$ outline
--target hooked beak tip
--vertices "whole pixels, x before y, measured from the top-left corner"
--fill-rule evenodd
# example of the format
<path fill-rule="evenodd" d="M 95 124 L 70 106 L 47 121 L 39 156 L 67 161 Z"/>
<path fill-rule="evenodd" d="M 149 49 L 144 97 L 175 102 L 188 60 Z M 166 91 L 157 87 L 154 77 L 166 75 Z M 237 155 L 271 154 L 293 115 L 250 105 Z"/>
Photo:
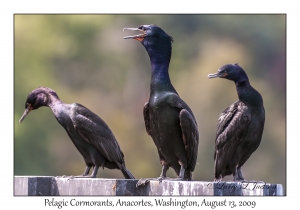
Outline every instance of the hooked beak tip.
<path fill-rule="evenodd" d="M 213 73 L 215 74 L 210 74 L 208 75 L 208 79 L 218 78 L 221 76 L 217 73 Z"/>
<path fill-rule="evenodd" d="M 19 123 L 23 123 L 22 122 L 24 119 L 26 115 L 24 115 L 20 118 Z"/>

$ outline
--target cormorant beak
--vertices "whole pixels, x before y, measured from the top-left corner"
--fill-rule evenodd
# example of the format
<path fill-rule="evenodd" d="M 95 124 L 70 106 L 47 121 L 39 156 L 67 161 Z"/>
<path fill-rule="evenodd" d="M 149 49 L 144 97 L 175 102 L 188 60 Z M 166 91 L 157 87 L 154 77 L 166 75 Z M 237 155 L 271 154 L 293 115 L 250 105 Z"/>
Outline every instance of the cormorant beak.
<path fill-rule="evenodd" d="M 146 35 L 145 31 L 142 30 L 138 28 L 124 28 L 123 31 L 125 30 L 138 31 L 140 31 L 144 33 L 142 34 L 135 35 L 131 36 L 125 36 L 124 39 L 133 39 L 137 40 L 141 42 L 146 36 Z"/>
<path fill-rule="evenodd" d="M 32 109 L 32 107 L 30 104 L 25 110 L 22 116 L 19 121 L 19 123 L 21 123 L 27 115 Z"/>
<path fill-rule="evenodd" d="M 223 73 L 218 72 L 217 73 L 211 74 L 208 75 L 209 80 L 210 79 L 215 78 L 223 78 L 227 76 L 227 72 L 221 72 Z"/>

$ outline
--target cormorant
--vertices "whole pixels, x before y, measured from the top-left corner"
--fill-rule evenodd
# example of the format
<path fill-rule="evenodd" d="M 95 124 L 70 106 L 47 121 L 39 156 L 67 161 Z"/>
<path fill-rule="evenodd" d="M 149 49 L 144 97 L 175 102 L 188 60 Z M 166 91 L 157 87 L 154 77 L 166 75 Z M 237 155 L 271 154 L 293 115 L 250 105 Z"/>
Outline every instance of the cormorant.
<path fill-rule="evenodd" d="M 219 116 L 216 134 L 214 158 L 214 181 L 221 181 L 223 177 L 232 174 L 235 182 L 244 180 L 242 175 L 241 168 L 251 155 L 258 147 L 261 141 L 264 128 L 265 116 L 262 95 L 251 86 L 246 73 L 238 64 L 227 64 L 218 69 L 217 73 L 208 75 L 208 79 L 219 77 L 234 81 L 239 99 L 223 111 Z"/>
<path fill-rule="evenodd" d="M 145 125 L 147 133 L 151 136 L 157 148 L 160 161 L 162 165 L 162 173 L 157 179 L 160 181 L 166 178 L 166 173 L 170 166 L 173 168 L 178 176 L 176 180 L 192 180 L 192 173 L 195 167 L 197 158 L 199 137 L 197 123 L 195 118 L 190 108 L 180 97 L 171 83 L 168 72 L 171 55 L 173 38 L 166 33 L 158 26 L 152 24 L 150 25 L 142 25 L 137 28 L 123 28 L 126 30 L 140 31 L 144 34 L 123 37 L 126 39 L 134 39 L 139 41 L 146 49 L 150 58 L 151 66 L 151 74 L 150 97 L 148 102 L 144 106 L 143 112 Z M 147 179 L 138 181 L 137 186 L 145 184 L 151 179 Z"/>
<path fill-rule="evenodd" d="M 61 101 L 55 91 L 47 87 L 39 87 L 29 94 L 25 103 L 25 111 L 20 120 L 19 119 L 20 124 L 26 116 L 31 110 L 35 110 L 42 106 L 46 106 L 50 107 L 57 120 L 64 128 L 77 149 L 83 157 L 86 164 L 86 168 L 84 172 L 81 176 L 75 176 L 75 178 L 95 178 L 99 167 L 105 167 L 111 169 L 120 169 L 126 179 L 134 179 L 134 177 L 129 170 L 125 167 L 124 156 L 116 139 L 109 127 L 102 119 L 87 108 L 80 104 L 76 103 L 70 104 L 66 104 Z M 92 174 L 88 175 L 92 166 L 94 168 Z"/>

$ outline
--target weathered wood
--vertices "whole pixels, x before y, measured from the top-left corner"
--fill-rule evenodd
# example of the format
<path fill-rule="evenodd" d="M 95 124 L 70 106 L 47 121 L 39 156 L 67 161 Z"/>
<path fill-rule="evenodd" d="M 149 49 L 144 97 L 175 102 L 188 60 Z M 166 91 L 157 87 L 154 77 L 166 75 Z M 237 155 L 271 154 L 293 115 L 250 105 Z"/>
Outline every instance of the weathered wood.
<path fill-rule="evenodd" d="M 85 178 L 72 179 L 48 176 L 14 176 L 14 195 L 31 196 L 40 196 L 79 195 L 85 196 L 90 195 L 121 196 L 156 196 L 160 195 L 169 196 L 175 195 L 190 196 L 202 196 L 206 195 L 211 196 L 262 196 L 283 196 L 283 188 L 281 184 L 253 183 L 246 182 L 242 183 L 234 182 L 221 182 L 217 183 L 213 182 L 193 181 L 169 181 L 165 180 L 160 183 L 157 181 L 150 181 L 147 185 L 136 188 L 136 184 L 138 180 L 117 179 Z"/>

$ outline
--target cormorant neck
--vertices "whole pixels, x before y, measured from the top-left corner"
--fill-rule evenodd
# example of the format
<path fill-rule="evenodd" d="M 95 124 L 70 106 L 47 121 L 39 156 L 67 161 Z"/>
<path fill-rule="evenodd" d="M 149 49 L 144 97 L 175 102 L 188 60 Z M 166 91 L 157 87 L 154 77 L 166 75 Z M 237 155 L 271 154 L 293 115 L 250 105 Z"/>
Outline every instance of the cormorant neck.
<path fill-rule="evenodd" d="M 262 98 L 260 94 L 251 86 L 249 80 L 243 80 L 235 82 L 236 86 L 236 88 L 239 100 L 246 104 L 254 106 L 259 105 L 259 106 L 263 104 Z"/>
<path fill-rule="evenodd" d="M 58 106 L 57 105 L 63 104 L 63 102 L 59 99 L 57 95 L 48 94 L 47 99 L 47 106 L 48 106 L 52 109 L 53 113 L 56 109 L 54 108 Z"/>
<path fill-rule="evenodd" d="M 169 66 L 169 62 L 164 62 L 156 63 L 151 61 L 151 69 L 152 69 L 151 73 L 151 77 L 150 94 L 151 94 L 157 91 L 169 91 L 177 93 L 172 84 L 170 79 L 168 70 Z"/>
<path fill-rule="evenodd" d="M 251 86 L 248 80 L 244 80 L 242 81 L 236 81 L 235 83 L 238 96 L 241 101 L 242 101 L 245 99 L 243 98 L 247 98 L 249 87 L 251 87 Z"/>
<path fill-rule="evenodd" d="M 236 87 L 244 87 L 251 86 L 249 80 L 245 78 L 246 79 L 242 79 L 235 81 Z"/>
<path fill-rule="evenodd" d="M 176 92 L 173 86 L 172 86 L 168 71 L 171 58 L 171 54 L 172 50 L 171 41 L 168 39 L 160 39 L 153 38 L 149 39 L 145 39 L 142 43 L 146 49 L 150 58 L 152 72 L 151 73 L 151 83 L 150 92 L 152 93 L 156 91 L 171 91 Z"/>
<path fill-rule="evenodd" d="M 155 37 L 148 37 L 150 38 L 146 38 L 141 42 L 142 44 L 145 48 L 148 53 L 149 56 L 151 61 L 151 64 L 157 64 L 157 65 L 161 64 L 165 64 L 169 65 L 171 57 L 172 49 L 172 47 L 171 42 L 169 38 L 164 39 L 160 39 Z"/>

